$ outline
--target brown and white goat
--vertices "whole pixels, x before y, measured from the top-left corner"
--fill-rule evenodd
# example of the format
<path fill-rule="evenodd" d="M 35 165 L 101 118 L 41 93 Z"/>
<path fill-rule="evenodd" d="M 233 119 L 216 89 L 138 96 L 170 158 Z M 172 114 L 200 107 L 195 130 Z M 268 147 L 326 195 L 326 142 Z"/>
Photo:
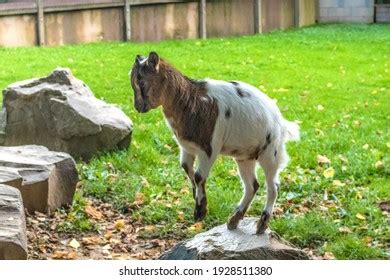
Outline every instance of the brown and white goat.
<path fill-rule="evenodd" d="M 183 75 L 177 70 L 159 57 L 157 53 L 151 52 L 148 57 L 137 56 L 130 75 L 131 83 L 135 96 L 135 107 L 138 112 L 144 113 L 161 105 L 167 121 L 176 138 L 181 150 L 181 164 L 192 184 L 195 203 L 194 220 L 202 220 L 207 212 L 207 201 L 205 183 L 214 162 L 219 154 L 233 156 L 238 166 L 239 172 L 245 191 L 240 203 L 227 223 L 229 229 L 235 229 L 247 210 L 259 186 L 256 176 L 256 161 L 263 168 L 266 180 L 267 192 L 267 199 L 266 206 L 257 224 L 257 234 L 265 231 L 272 213 L 278 190 L 279 181 L 278 176 L 280 171 L 286 166 L 288 159 L 285 147 L 287 140 L 299 140 L 299 125 L 284 119 L 275 103 L 266 95 L 254 87 L 245 83 L 236 81 L 227 82 L 207 79 L 203 80 L 192 80 Z M 198 157 L 198 167 L 194 172 L 194 160 Z"/>

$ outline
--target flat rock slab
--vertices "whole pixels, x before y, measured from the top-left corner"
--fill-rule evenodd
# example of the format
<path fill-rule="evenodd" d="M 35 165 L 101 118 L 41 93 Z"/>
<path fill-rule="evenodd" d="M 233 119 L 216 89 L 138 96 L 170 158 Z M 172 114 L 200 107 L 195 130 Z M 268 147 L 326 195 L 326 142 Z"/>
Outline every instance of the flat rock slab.
<path fill-rule="evenodd" d="M 27 246 L 26 227 L 24 209 L 21 195 L 19 190 L 13 187 L 0 184 L 0 260 L 14 260 L 27 259 Z"/>
<path fill-rule="evenodd" d="M 31 214 L 35 211 L 44 213 L 72 203 L 73 197 L 78 179 L 78 175 L 75 163 L 72 157 L 65 153 L 57 152 L 53 152 L 42 146 L 32 145 L 8 147 L 0 147 L 0 184 L 8 185 L 19 189 L 23 198 L 24 206 Z"/>
<path fill-rule="evenodd" d="M 69 153 L 76 159 L 88 160 L 98 152 L 126 148 L 130 145 L 132 129 L 132 122 L 120 109 L 94 97 L 93 93 L 86 84 L 74 77 L 69 69 L 63 68 L 57 68 L 47 77 L 23 81 L 9 85 L 3 92 L 3 108 L 0 112 L 0 144 L 7 146 L 14 146 L 32 144 L 43 145 L 51 150 Z"/>
<path fill-rule="evenodd" d="M 257 218 L 246 218 L 240 222 L 239 227 L 235 230 L 228 230 L 225 224 L 216 227 L 206 232 L 197 235 L 191 239 L 178 244 L 169 251 L 163 254 L 159 259 L 174 260 L 265 260 L 282 260 L 309 259 L 307 255 L 301 250 L 294 248 L 271 236 L 271 232 L 267 230 L 265 234 L 257 235 L 255 234 Z"/>

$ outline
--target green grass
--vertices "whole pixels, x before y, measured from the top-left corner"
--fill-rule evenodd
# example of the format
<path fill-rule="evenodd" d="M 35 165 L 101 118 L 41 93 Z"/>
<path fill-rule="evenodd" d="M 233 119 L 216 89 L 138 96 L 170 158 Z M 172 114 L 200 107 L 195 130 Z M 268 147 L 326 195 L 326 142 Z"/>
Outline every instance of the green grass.
<path fill-rule="evenodd" d="M 17 80 L 46 75 L 56 66 L 70 67 L 77 77 L 85 81 L 99 98 L 119 105 L 135 124 L 131 150 L 101 155 L 88 164 L 78 163 L 83 185 L 80 195 L 98 197 L 105 201 L 113 202 L 115 206 L 147 224 L 158 224 L 157 235 L 174 234 L 189 236 L 195 233 L 187 229 L 192 223 L 193 202 L 185 176 L 179 165 L 178 149 L 159 109 L 146 114 L 138 114 L 133 108 L 133 100 L 128 75 L 136 54 L 146 54 L 153 49 L 189 76 L 195 78 L 208 77 L 227 80 L 241 80 L 260 88 L 277 101 L 286 119 L 301 121 L 302 141 L 287 145 L 291 160 L 289 166 L 282 174 L 282 187 L 276 206 L 284 210 L 271 221 L 271 228 L 296 245 L 311 248 L 318 254 L 331 251 L 339 259 L 365 259 L 388 258 L 385 253 L 389 244 L 390 218 L 377 207 L 378 202 L 390 199 L 390 130 L 390 25 L 322 25 L 312 27 L 264 35 L 222 39 L 170 41 L 144 44 L 104 43 L 48 48 L 0 48 L 0 89 Z M 236 168 L 232 158 L 219 158 L 208 181 L 209 212 L 204 225 L 206 229 L 225 222 L 242 195 L 239 178 L 229 175 Z M 262 187 L 247 215 L 259 216 L 265 201 L 265 193 Z M 135 212 L 130 206 L 137 192 L 145 194 L 144 204 Z M 317 166 L 316 155 L 326 155 L 331 161 L 330 166 Z M 75 210 L 83 220 L 76 228 L 91 229 L 77 207 L 82 201 L 80 197 Z M 325 178 L 322 171 L 331 166 L 335 171 L 334 178 Z M 337 180 L 346 185 L 334 186 L 332 180 Z M 383 162 L 383 167 L 374 165 L 379 161 Z M 258 171 L 259 178 L 263 181 L 262 171 Z"/>

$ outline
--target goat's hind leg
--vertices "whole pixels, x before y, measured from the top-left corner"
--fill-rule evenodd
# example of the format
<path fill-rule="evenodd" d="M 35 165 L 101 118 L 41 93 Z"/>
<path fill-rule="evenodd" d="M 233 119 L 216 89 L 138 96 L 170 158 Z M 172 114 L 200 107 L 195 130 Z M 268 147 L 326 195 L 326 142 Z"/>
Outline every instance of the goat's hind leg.
<path fill-rule="evenodd" d="M 266 205 L 259 220 L 257 224 L 257 228 L 256 233 L 260 234 L 266 232 L 264 231 L 268 228 L 268 224 L 272 214 L 275 202 L 277 197 L 279 185 L 279 173 L 287 163 L 288 158 L 285 149 L 283 145 L 279 150 L 272 155 L 272 159 L 270 155 L 260 158 L 259 161 L 264 171 L 266 181 L 267 193 L 267 200 Z"/>
<path fill-rule="evenodd" d="M 256 177 L 255 171 L 256 161 L 252 160 L 240 161 L 236 160 L 244 189 L 244 194 L 241 200 L 234 213 L 230 218 L 227 224 L 228 229 L 231 230 L 236 229 L 240 220 L 244 217 L 245 213 L 249 207 L 251 202 L 259 187 Z"/>

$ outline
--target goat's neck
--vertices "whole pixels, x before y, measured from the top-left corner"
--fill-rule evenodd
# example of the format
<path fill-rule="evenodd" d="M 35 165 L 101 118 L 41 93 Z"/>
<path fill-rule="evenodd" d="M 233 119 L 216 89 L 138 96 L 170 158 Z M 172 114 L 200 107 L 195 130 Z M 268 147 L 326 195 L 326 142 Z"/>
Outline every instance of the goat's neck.
<path fill-rule="evenodd" d="M 165 86 L 164 94 L 162 102 L 163 111 L 166 117 L 167 118 L 172 120 L 179 123 L 184 114 L 191 114 L 190 110 L 196 105 L 196 99 L 200 97 L 198 93 L 200 90 L 193 82 L 179 73 L 174 73 L 177 74 L 173 77 L 169 77 L 166 85 Z"/>

